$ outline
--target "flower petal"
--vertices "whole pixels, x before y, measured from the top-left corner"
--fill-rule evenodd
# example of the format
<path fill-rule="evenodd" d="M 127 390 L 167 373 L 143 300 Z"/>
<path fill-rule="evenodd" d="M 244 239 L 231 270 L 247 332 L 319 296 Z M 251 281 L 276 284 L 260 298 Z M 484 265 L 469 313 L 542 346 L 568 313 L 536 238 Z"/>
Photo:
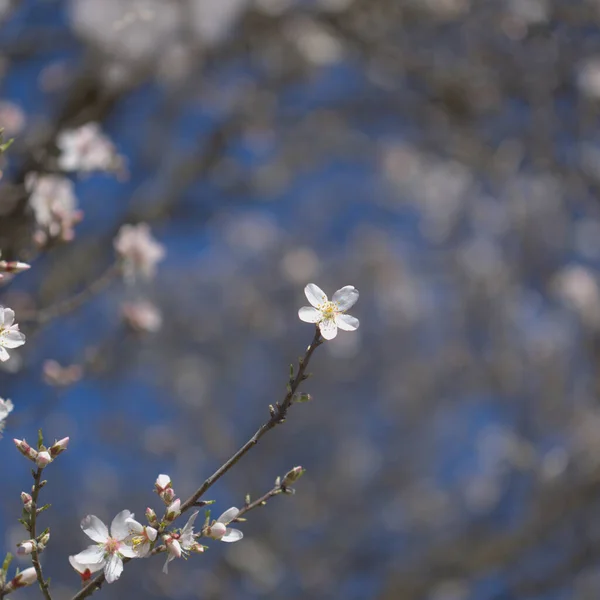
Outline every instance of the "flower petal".
<path fill-rule="evenodd" d="M 78 572 L 82 574 L 88 570 L 92 573 L 97 571 L 103 568 L 104 564 L 103 560 L 97 563 L 82 563 L 78 561 L 76 556 L 69 556 L 69 561 L 72 567 Z"/>
<path fill-rule="evenodd" d="M 81 522 L 81 529 L 94 541 L 100 543 L 106 542 L 109 536 L 107 527 L 98 517 L 91 515 L 87 515 Z"/>
<path fill-rule="evenodd" d="M 321 304 L 328 301 L 327 295 L 315 284 L 309 283 L 305 288 L 305 294 L 308 300 L 312 306 L 317 307 Z"/>
<path fill-rule="evenodd" d="M 217 520 L 217 522 L 227 524 L 233 520 L 238 514 L 240 510 L 235 507 L 231 507 L 220 516 Z"/>
<path fill-rule="evenodd" d="M 128 528 L 128 533 L 131 534 L 131 533 L 142 534 L 144 531 L 144 526 L 133 518 L 129 517 L 125 520 Z"/>
<path fill-rule="evenodd" d="M 359 292 L 354 286 L 348 285 L 336 291 L 333 296 L 332 300 L 338 304 L 340 310 L 345 311 L 352 307 L 357 301 L 359 297 Z"/>
<path fill-rule="evenodd" d="M 121 556 L 129 558 L 134 558 L 138 556 L 138 554 L 133 548 L 133 547 L 124 543 L 119 546 L 118 552 Z"/>
<path fill-rule="evenodd" d="M 322 337 L 326 340 L 330 340 L 335 338 L 337 334 L 337 330 L 338 328 L 334 319 L 327 319 L 319 322 L 319 327 Z"/>
<path fill-rule="evenodd" d="M 352 331 L 356 330 L 359 326 L 359 320 L 356 318 L 346 314 L 338 314 L 335 319 L 336 325 L 341 329 L 345 331 Z"/>
<path fill-rule="evenodd" d="M 103 565 L 105 561 L 104 555 L 104 551 L 102 547 L 97 545 L 90 545 L 85 550 L 72 557 L 76 562 L 80 564 L 99 564 Z"/>
<path fill-rule="evenodd" d="M 19 331 L 15 329 L 8 329 L 0 332 L 0 345 L 9 348 L 15 348 L 25 344 L 25 335 Z"/>
<path fill-rule="evenodd" d="M 9 308 L 4 308 L 3 315 L 3 321 L 2 326 L 6 328 L 10 327 L 13 323 L 14 321 L 15 314 L 13 310 Z"/>
<path fill-rule="evenodd" d="M 111 532 L 111 537 L 118 540 L 123 540 L 130 534 L 129 525 L 127 522 L 127 519 L 133 519 L 134 515 L 128 510 L 123 510 L 115 516 L 111 524 L 110 530 Z"/>
<path fill-rule="evenodd" d="M 156 538 L 158 533 L 156 529 L 152 527 L 146 525 L 145 530 L 147 538 L 151 541 L 154 541 Z"/>
<path fill-rule="evenodd" d="M 240 540 L 243 538 L 243 534 L 240 530 L 228 528 L 225 535 L 221 539 L 221 541 L 226 542 L 235 542 Z"/>
<path fill-rule="evenodd" d="M 170 561 L 174 560 L 174 556 L 168 553 L 167 552 L 167 557 L 165 563 L 163 567 L 163 573 L 168 574 L 168 565 Z"/>
<path fill-rule="evenodd" d="M 123 570 L 123 564 L 122 560 L 117 553 L 111 555 L 106 564 L 104 571 L 107 583 L 111 583 L 117 580 L 120 576 Z"/>
<path fill-rule="evenodd" d="M 4 347 L 0 346 L 0 361 L 4 362 L 8 360 L 10 358 L 9 354 Z"/>
<path fill-rule="evenodd" d="M 322 315 L 320 311 L 313 307 L 303 307 L 298 310 L 298 315 L 301 320 L 308 323 L 317 323 L 322 319 Z"/>

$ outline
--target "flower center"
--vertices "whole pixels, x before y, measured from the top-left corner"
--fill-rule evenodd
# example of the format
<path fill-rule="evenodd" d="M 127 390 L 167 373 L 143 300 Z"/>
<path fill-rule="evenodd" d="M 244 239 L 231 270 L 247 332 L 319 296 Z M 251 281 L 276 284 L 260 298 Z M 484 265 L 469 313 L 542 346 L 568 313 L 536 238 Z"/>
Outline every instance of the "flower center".
<path fill-rule="evenodd" d="M 119 550 L 121 543 L 119 540 L 112 538 L 108 538 L 106 542 L 105 541 L 104 546 L 106 553 L 111 555 L 116 553 Z"/>
<path fill-rule="evenodd" d="M 339 311 L 337 302 L 329 301 L 320 305 L 319 309 L 322 314 L 324 319 L 333 319 L 336 313 Z"/>

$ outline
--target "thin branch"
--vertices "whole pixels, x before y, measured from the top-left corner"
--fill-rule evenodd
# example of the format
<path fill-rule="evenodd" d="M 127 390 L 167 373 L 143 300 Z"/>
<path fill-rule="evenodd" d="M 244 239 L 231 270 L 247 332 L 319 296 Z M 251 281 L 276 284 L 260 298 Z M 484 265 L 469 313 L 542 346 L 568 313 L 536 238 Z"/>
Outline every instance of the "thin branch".
<path fill-rule="evenodd" d="M 44 578 L 39 558 L 39 554 L 37 544 L 37 535 L 36 531 L 37 519 L 37 510 L 39 492 L 44 485 L 41 480 L 43 469 L 39 467 L 33 474 L 34 480 L 34 484 L 31 497 L 32 497 L 30 517 L 28 524 L 28 529 L 31 540 L 35 540 L 34 547 L 31 554 L 33 567 L 35 568 L 40 589 L 43 595 L 46 600 L 53 600 L 49 591 L 49 584 Z"/>
<path fill-rule="evenodd" d="M 307 379 L 306 369 L 316 348 L 323 343 L 318 326 L 316 327 L 314 336 L 303 357 L 299 359 L 298 369 L 295 375 L 290 377 L 286 394 L 282 402 L 269 407 L 271 415 L 270 419 L 260 427 L 257 431 L 239 450 L 208 478 L 204 482 L 180 507 L 181 514 L 193 507 L 198 506 L 199 499 L 252 448 L 256 445 L 261 438 L 269 431 L 286 420 L 288 410 L 294 402 L 294 395 L 303 381 Z M 90 596 L 101 587 L 105 580 L 104 573 L 100 573 L 76 594 L 70 600 L 82 600 Z M 270 490 L 266 495 L 242 509 L 236 518 L 259 505 L 269 497 L 275 495 L 274 490 Z M 125 565 L 130 559 L 126 558 L 122 561 Z M 163 533 L 165 528 L 161 527 L 158 533 Z"/>

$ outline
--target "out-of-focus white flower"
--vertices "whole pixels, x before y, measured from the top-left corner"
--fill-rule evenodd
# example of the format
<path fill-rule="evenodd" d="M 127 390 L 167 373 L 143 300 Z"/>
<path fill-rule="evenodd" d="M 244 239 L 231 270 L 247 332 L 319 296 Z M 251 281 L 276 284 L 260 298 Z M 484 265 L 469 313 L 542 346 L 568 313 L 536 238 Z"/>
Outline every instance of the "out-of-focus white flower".
<path fill-rule="evenodd" d="M 114 248 L 122 260 L 125 279 L 134 280 L 139 276 L 150 280 L 155 275 L 157 263 L 163 259 L 165 255 L 164 246 L 156 241 L 151 234 L 149 226 L 145 222 L 137 225 L 125 225 L 121 227 L 114 241 Z"/>
<path fill-rule="evenodd" d="M 71 565 L 81 576 L 82 581 L 84 582 L 88 581 L 91 577 L 92 573 L 101 570 L 104 566 L 103 562 L 97 563 L 82 563 L 76 560 L 76 556 L 69 556 L 69 561 Z"/>
<path fill-rule="evenodd" d="M 81 379 L 83 375 L 83 368 L 79 364 L 74 364 L 63 367 L 56 361 L 48 358 L 43 364 L 42 369 L 44 382 L 49 385 L 59 387 L 66 387 L 72 385 Z"/>
<path fill-rule="evenodd" d="M 167 558 L 163 570 L 164 573 L 168 573 L 168 564 L 176 558 L 187 557 L 188 552 L 195 551 L 199 552 L 203 551 L 203 547 L 196 543 L 194 536 L 193 525 L 198 514 L 198 510 L 191 515 L 186 524 L 180 532 L 173 532 L 163 536 L 163 540 L 167 549 Z"/>
<path fill-rule="evenodd" d="M 99 171 L 114 171 L 120 169 L 122 165 L 122 160 L 117 154 L 114 145 L 102 132 L 98 123 L 91 122 L 77 128 L 63 131 L 57 136 L 57 145 L 61 153 L 58 159 L 58 165 L 61 170 L 69 172 L 78 171 L 86 172 Z"/>
<path fill-rule="evenodd" d="M 352 285 L 345 286 L 335 292 L 331 301 L 329 301 L 327 295 L 316 285 L 312 283 L 305 286 L 305 294 L 312 307 L 303 307 L 298 311 L 299 318 L 303 321 L 318 324 L 323 339 L 330 340 L 336 337 L 338 328 L 347 331 L 355 331 L 359 326 L 359 320 L 344 313 L 355 304 L 359 296 L 358 290 Z"/>
<path fill-rule="evenodd" d="M 15 314 L 13 310 L 9 308 L 0 307 L 0 361 L 4 361 L 8 360 L 10 356 L 6 349 L 7 348 L 16 348 L 23 345 L 25 342 L 25 335 L 19 331 L 19 326 L 14 321 Z"/>
<path fill-rule="evenodd" d="M 146 333 L 155 333 L 160 330 L 162 323 L 162 316 L 160 310 L 153 304 L 146 300 L 141 300 L 137 301 L 124 303 L 121 308 L 121 312 L 124 319 L 128 326 L 132 328 L 134 331 Z"/>
<path fill-rule="evenodd" d="M 25 113 L 23 111 L 19 106 L 9 101 L 4 100 L 0 102 L 0 127 L 4 129 L 4 134 L 9 137 L 19 134 L 24 128 L 26 121 Z"/>
<path fill-rule="evenodd" d="M 38 228 L 34 236 L 35 242 L 42 246 L 50 240 L 57 239 L 64 241 L 71 241 L 74 236 L 74 225 L 82 220 L 83 212 L 77 209 L 77 200 L 75 196 L 72 182 L 65 177 L 56 175 L 39 175 L 35 173 L 28 173 L 25 180 L 25 188 L 30 193 L 29 204 L 34 213 L 35 220 Z"/>
<path fill-rule="evenodd" d="M 0 398 L 0 439 L 2 436 L 2 432 L 4 431 L 6 420 L 8 416 L 12 411 L 14 407 L 13 403 L 9 399 L 3 400 L 5 399 Z"/>
<path fill-rule="evenodd" d="M 241 540 L 243 537 L 243 533 L 239 530 L 227 527 L 230 522 L 236 518 L 240 511 L 235 507 L 231 507 L 220 516 L 217 520 L 213 522 L 211 526 L 207 528 L 207 536 L 215 540 L 219 540 L 225 542 L 235 542 Z"/>
<path fill-rule="evenodd" d="M 132 547 L 138 557 L 144 557 L 148 555 L 151 549 L 152 543 L 156 540 L 157 534 L 157 530 L 152 527 L 143 525 L 137 521 L 132 517 L 125 520 L 129 528 L 130 534 L 127 541 Z"/>
<path fill-rule="evenodd" d="M 37 579 L 37 575 L 34 567 L 29 567 L 16 575 L 8 584 L 4 590 L 8 592 L 20 588 L 28 586 L 34 583 Z"/>
<path fill-rule="evenodd" d="M 135 516 L 128 510 L 123 510 L 115 516 L 110 527 L 110 534 L 105 524 L 95 516 L 89 515 L 84 518 L 81 523 L 82 530 L 96 543 L 73 557 L 74 562 L 83 565 L 101 565 L 104 569 L 105 578 L 108 583 L 116 581 L 120 576 L 123 570 L 123 557 L 134 558 L 138 556 L 133 549 L 126 541 L 131 534 L 127 520 Z"/>

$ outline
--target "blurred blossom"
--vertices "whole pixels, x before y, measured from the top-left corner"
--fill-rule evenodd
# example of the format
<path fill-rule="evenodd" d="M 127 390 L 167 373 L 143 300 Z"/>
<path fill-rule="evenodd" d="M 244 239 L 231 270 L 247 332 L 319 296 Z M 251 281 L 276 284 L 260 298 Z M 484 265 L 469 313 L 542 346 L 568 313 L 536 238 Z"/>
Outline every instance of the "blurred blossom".
<path fill-rule="evenodd" d="M 288 33 L 301 55 L 308 61 L 319 66 L 323 66 L 340 61 L 343 56 L 344 50 L 341 41 L 323 26 L 310 19 L 305 18 L 295 20 L 289 28 Z"/>
<path fill-rule="evenodd" d="M 587 59 L 580 64 L 577 76 L 577 83 L 580 90 L 583 94 L 594 100 L 600 99 L 600 57 L 595 56 Z"/>
<path fill-rule="evenodd" d="M 586 219 L 574 224 L 575 246 L 576 251 L 580 253 L 583 258 L 590 259 L 600 259 L 600 221 L 593 219 Z M 600 164 L 599 171 L 600 173 Z"/>
<path fill-rule="evenodd" d="M 162 316 L 160 310 L 153 304 L 149 301 L 145 300 L 139 300 L 132 302 L 127 302 L 122 304 L 121 312 L 126 324 L 135 331 L 146 333 L 155 333 L 160 330 L 162 323 Z"/>
<path fill-rule="evenodd" d="M 81 365 L 73 364 L 63 367 L 55 360 L 51 359 L 44 361 L 42 368 L 44 382 L 49 385 L 59 387 L 66 387 L 72 385 L 80 380 L 83 375 L 83 369 Z"/>
<path fill-rule="evenodd" d="M 549 17 L 549 6 L 547 0 L 509 0 L 507 5 L 512 16 L 526 25 L 533 25 L 547 21 Z"/>
<path fill-rule="evenodd" d="M 470 590 L 467 582 L 463 581 L 446 581 L 437 585 L 436 585 L 430 595 L 428 595 L 426 600 L 468 600 L 470 597 Z"/>
<path fill-rule="evenodd" d="M 191 24 L 199 35 L 200 39 L 205 45 L 210 46 L 217 44 L 222 41 L 225 36 L 228 35 L 238 19 L 249 4 L 249 0 L 192 0 L 191 7 Z"/>
<path fill-rule="evenodd" d="M 571 265 L 564 268 L 556 274 L 552 282 L 552 287 L 554 291 L 561 299 L 575 310 L 586 324 L 596 327 L 600 325 L 600 292 L 597 281 L 592 272 L 583 266 L 575 265 Z"/>
<path fill-rule="evenodd" d="M 150 227 L 144 222 L 137 225 L 123 225 L 119 231 L 114 241 L 114 247 L 123 264 L 123 270 L 126 280 L 132 282 L 139 278 L 151 279 L 155 276 L 157 265 L 165 256 L 164 246 L 155 240 L 150 231 Z"/>
<path fill-rule="evenodd" d="M 503 489 L 502 477 L 498 474 L 480 474 L 468 480 L 462 487 L 466 504 L 469 510 L 476 514 L 485 514 L 492 510 L 499 503 Z"/>
<path fill-rule="evenodd" d="M 24 111 L 19 106 L 12 102 L 8 101 L 0 101 L 0 129 L 4 128 L 4 134 L 5 138 L 9 138 L 18 134 L 25 128 L 26 118 Z"/>
<path fill-rule="evenodd" d="M 0 398 L 0 437 L 1 439 L 6 424 L 6 420 L 9 414 L 13 411 L 14 407 L 12 402 L 8 399 L 4 399 Z"/>
<path fill-rule="evenodd" d="M 281 270 L 285 278 L 293 284 L 299 284 L 311 278 L 317 274 L 320 267 L 320 262 L 318 257 L 314 251 L 309 248 L 300 247 L 291 250 L 285 253 L 281 260 Z"/>
<path fill-rule="evenodd" d="M 229 245 L 233 248 L 241 251 L 245 254 L 260 254 L 271 250 L 279 241 L 281 232 L 275 221 L 270 215 L 259 212 L 254 213 L 237 214 L 226 220 L 224 228 L 224 235 Z"/>
<path fill-rule="evenodd" d="M 281 558 L 271 549 L 271 545 L 254 539 L 250 539 L 239 545 L 233 545 L 225 557 L 228 563 L 233 567 L 240 570 L 250 578 L 255 588 L 262 594 L 276 594 L 280 587 L 285 584 L 285 569 Z"/>
<path fill-rule="evenodd" d="M 543 455 L 539 469 L 540 477 L 543 481 L 551 482 L 564 474 L 569 464 L 569 455 L 566 449 L 562 447 L 554 447 Z"/>
<path fill-rule="evenodd" d="M 35 173 L 28 173 L 25 182 L 26 190 L 30 193 L 29 204 L 33 211 L 37 226 L 34 239 L 41 247 L 51 240 L 58 239 L 62 241 L 71 241 L 74 237 L 74 225 L 81 221 L 83 214 L 77 207 L 77 200 L 74 193 L 73 184 L 69 179 L 56 175 L 39 175 Z"/>
<path fill-rule="evenodd" d="M 115 147 L 109 139 L 101 132 L 99 124 L 90 122 L 77 128 L 60 132 L 57 137 L 57 145 L 60 151 L 58 162 L 59 168 L 66 172 L 117 171 L 122 169 L 122 159 L 117 155 Z"/>

